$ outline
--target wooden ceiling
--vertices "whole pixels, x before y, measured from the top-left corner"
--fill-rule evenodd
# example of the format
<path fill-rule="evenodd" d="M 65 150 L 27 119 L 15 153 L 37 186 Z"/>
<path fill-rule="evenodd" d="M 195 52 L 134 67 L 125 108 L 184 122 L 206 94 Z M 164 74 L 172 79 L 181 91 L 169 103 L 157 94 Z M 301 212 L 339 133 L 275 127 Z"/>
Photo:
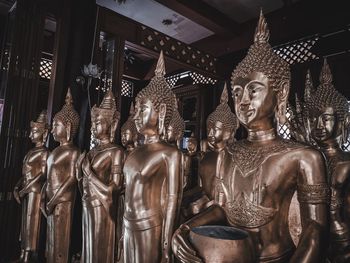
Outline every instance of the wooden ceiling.
<path fill-rule="evenodd" d="M 233 61 L 240 59 L 252 42 L 255 29 L 260 9 L 262 8 L 267 20 L 271 34 L 270 42 L 273 47 L 316 34 L 320 36 L 335 32 L 341 30 L 348 30 L 350 22 L 346 0 L 340 0 L 335 2 L 324 0 L 190 0 L 154 0 L 158 3 L 189 19 L 195 23 L 213 32 L 212 35 L 191 43 L 192 46 L 217 57 L 222 69 L 219 75 L 226 78 L 225 71 L 233 66 Z M 338 41 L 333 43 L 335 45 L 344 41 L 338 39 Z M 183 30 L 194 31 L 189 27 Z M 161 14 L 158 22 L 161 23 Z"/>

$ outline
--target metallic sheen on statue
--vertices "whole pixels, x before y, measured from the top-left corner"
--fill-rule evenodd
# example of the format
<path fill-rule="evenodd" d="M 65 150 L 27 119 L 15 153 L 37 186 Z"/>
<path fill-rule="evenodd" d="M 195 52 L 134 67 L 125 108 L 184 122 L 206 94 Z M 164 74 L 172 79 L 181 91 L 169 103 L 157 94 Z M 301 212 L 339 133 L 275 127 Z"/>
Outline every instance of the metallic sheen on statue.
<path fill-rule="evenodd" d="M 175 255 L 182 262 L 203 262 L 203 251 L 196 251 L 189 242 L 189 233 L 192 228 L 205 225 L 232 225 L 248 232 L 252 239 L 258 262 L 290 262 L 294 263 L 319 262 L 324 261 L 327 244 L 328 206 L 329 190 L 326 179 L 326 169 L 324 159 L 321 153 L 308 146 L 280 138 L 277 134 L 277 124 L 283 124 L 286 119 L 285 115 L 290 83 L 290 74 L 289 65 L 275 53 L 268 42 L 269 38 L 269 32 L 262 11 L 255 34 L 254 43 L 249 49 L 247 55 L 238 65 L 232 75 L 232 92 L 235 104 L 235 110 L 238 120 L 248 130 L 248 138 L 231 144 L 222 162 L 220 169 L 220 176 L 222 180 L 222 191 L 225 195 L 223 204 L 214 204 L 182 225 L 175 231 L 172 242 L 172 247 Z M 289 232 L 288 219 L 289 207 L 293 194 L 297 191 L 303 225 L 300 241 L 296 249 Z M 249 253 L 249 246 L 240 255 Z"/>

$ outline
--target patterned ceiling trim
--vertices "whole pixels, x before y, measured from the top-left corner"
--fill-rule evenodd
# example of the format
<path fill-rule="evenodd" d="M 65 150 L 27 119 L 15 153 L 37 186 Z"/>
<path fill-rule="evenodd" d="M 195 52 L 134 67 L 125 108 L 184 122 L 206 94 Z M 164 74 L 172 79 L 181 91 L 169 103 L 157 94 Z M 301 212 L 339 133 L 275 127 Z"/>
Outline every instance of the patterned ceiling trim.
<path fill-rule="evenodd" d="M 202 70 L 212 73 L 216 74 L 216 66 L 217 58 L 211 55 L 199 50 L 184 43 L 152 29 L 145 26 L 140 25 L 140 31 L 139 44 L 143 46 L 158 52 L 161 50 L 168 56 L 172 58 L 188 64 Z"/>

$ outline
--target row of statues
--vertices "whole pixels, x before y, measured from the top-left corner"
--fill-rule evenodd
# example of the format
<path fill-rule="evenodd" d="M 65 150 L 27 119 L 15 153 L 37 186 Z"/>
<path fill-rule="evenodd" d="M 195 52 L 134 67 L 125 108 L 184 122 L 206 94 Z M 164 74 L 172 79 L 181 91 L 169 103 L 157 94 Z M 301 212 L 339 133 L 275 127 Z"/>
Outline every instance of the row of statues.
<path fill-rule="evenodd" d="M 181 151 L 179 145 L 184 129 L 184 122 L 178 110 L 176 97 L 164 78 L 165 72 L 164 58 L 161 52 L 154 76 L 148 85 L 136 95 L 135 104 L 126 123 L 122 127 L 122 140 L 125 150 L 113 142 L 120 117 L 112 91 L 108 91 L 99 106 L 94 106 L 91 111 L 91 130 L 96 140 L 96 146 L 86 153 L 74 146 L 72 140 L 78 129 L 79 116 L 73 107 L 72 97 L 69 90 L 62 110 L 53 117 L 52 132 L 54 139 L 61 144 L 50 153 L 44 146 L 48 132 L 47 114 L 43 111 L 37 120 L 31 123 L 30 137 L 35 145 L 24 158 L 23 176 L 15 188 L 15 198 L 22 204 L 21 261 L 28 262 L 38 250 L 40 209 L 47 219 L 46 262 L 68 262 L 73 209 L 78 187 L 82 202 L 83 240 L 81 262 L 116 262 L 122 250 L 125 263 L 181 262 L 324 262 L 327 257 L 330 262 L 350 262 L 349 210 L 349 184 L 350 154 L 341 151 L 340 139 L 346 140 L 350 117 L 347 100 L 333 86 L 331 72 L 326 62 L 321 73 L 320 85 L 315 91 L 308 86 L 304 102 L 298 101 L 291 120 L 286 119 L 290 81 L 290 70 L 288 64 L 274 52 L 269 43 L 269 31 L 264 17 L 261 12 L 253 43 L 246 56 L 233 71 L 231 84 L 236 116 L 228 106 L 228 92 L 225 85 L 219 106 L 207 118 L 207 141 L 202 141 L 202 152 L 196 153 L 196 138 L 190 138 L 187 152 Z M 292 239 L 289 220 L 292 198 L 296 192 L 300 232 L 296 242 Z M 277 126 L 286 123 L 290 126 L 293 140 L 285 140 L 277 135 Z M 236 141 L 233 136 L 241 123 L 249 133 L 246 139 Z M 142 142 L 137 138 L 142 134 Z"/>

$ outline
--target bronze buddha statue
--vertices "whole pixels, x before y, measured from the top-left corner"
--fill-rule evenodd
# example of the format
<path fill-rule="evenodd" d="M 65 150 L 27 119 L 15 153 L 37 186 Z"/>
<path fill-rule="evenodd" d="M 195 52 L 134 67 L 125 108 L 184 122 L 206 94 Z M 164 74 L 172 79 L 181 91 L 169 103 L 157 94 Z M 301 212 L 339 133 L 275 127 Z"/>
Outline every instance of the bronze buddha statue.
<path fill-rule="evenodd" d="M 172 262 L 171 245 L 171 239 L 176 221 L 179 199 L 182 189 L 181 159 L 182 155 L 178 149 L 159 139 L 166 131 L 175 108 L 174 95 L 164 77 L 165 71 L 163 54 L 161 51 L 154 76 L 149 84 L 137 94 L 135 104 L 135 114 L 134 118 L 137 129 L 144 137 L 144 143 L 133 150 L 128 156 L 124 164 L 125 188 L 124 238 L 124 262 L 143 263 Z"/>
<path fill-rule="evenodd" d="M 130 152 L 134 150 L 134 149 L 137 145 L 137 141 L 138 133 L 133 119 L 134 115 L 134 107 L 132 102 L 131 104 L 129 114 L 129 116 L 126 122 L 122 125 L 121 130 L 121 142 L 123 146 L 124 146 L 126 150 L 125 155 L 127 156 Z"/>
<path fill-rule="evenodd" d="M 115 98 L 111 90 L 108 89 L 99 107 L 94 106 L 91 111 L 92 132 L 97 140 L 98 144 L 83 157 L 79 157 L 78 166 L 81 162 L 82 176 L 79 172 L 78 177 L 79 186 L 82 190 L 83 218 L 82 224 L 83 228 L 82 262 L 109 262 L 114 263 L 115 237 L 116 215 L 118 207 L 118 198 L 123 185 L 123 178 L 122 171 L 124 159 L 124 150 L 119 146 L 114 143 L 116 129 L 120 118 L 120 114 L 117 110 L 116 105 Z"/>
<path fill-rule="evenodd" d="M 42 210 L 47 218 L 47 229 L 46 258 L 47 262 L 69 262 L 70 237 L 73 211 L 76 192 L 76 164 L 80 151 L 73 143 L 73 138 L 77 132 L 79 124 L 79 114 L 74 110 L 72 96 L 69 88 L 68 90 L 63 108 L 54 116 L 53 121 L 52 133 L 55 141 L 59 142 L 59 146 L 54 149 L 49 155 L 47 161 L 47 179 L 42 191 L 44 194 L 43 199 Z"/>
<path fill-rule="evenodd" d="M 331 189 L 330 214 L 330 247 L 328 255 L 331 262 L 348 262 L 350 258 L 349 198 L 350 194 L 349 188 L 350 162 L 350 153 L 344 152 L 341 148 L 342 143 L 347 142 L 350 117 L 349 110 L 349 104 L 346 98 L 336 90 L 332 82 L 332 75 L 328 64 L 325 59 L 320 76 L 320 85 L 313 93 L 309 100 L 306 100 L 306 107 L 311 126 L 310 134 L 326 157 L 328 164 L 328 179 Z"/>
<path fill-rule="evenodd" d="M 273 51 L 268 41 L 269 33 L 264 17 L 261 13 L 255 35 L 254 43 L 250 48 L 247 55 L 237 66 L 232 75 L 232 91 L 235 103 L 236 116 L 240 122 L 248 130 L 248 138 L 233 143 L 228 149 L 229 154 L 225 155 L 220 168 L 220 176 L 222 176 L 222 188 L 225 195 L 224 204 L 214 204 L 182 225 L 175 231 L 172 242 L 173 251 L 177 258 L 183 262 L 202 262 L 198 255 L 189 242 L 188 236 L 191 229 L 198 226 L 207 225 L 222 225 L 229 224 L 247 231 L 252 239 L 259 262 L 322 262 L 327 241 L 329 187 L 326 180 L 326 170 L 324 158 L 320 152 L 308 146 L 280 138 L 277 134 L 276 121 L 282 125 L 285 121 L 286 105 L 289 91 L 290 75 L 289 65 Z M 297 190 L 303 228 L 299 243 L 296 249 L 289 232 L 288 221 L 289 207 L 293 194 Z M 241 254 L 248 253 L 243 247 Z M 222 253 L 230 252 L 222 249 Z"/>
<path fill-rule="evenodd" d="M 40 206 L 41 198 L 41 189 L 46 176 L 46 162 L 49 152 L 45 145 L 49 128 L 46 110 L 43 110 L 40 114 L 36 121 L 31 121 L 30 125 L 31 127 L 29 137 L 35 145 L 35 147 L 29 150 L 23 161 L 22 176 L 14 188 L 14 196 L 17 202 L 22 205 L 21 226 L 21 256 L 19 260 L 21 262 L 30 262 L 37 261 L 40 230 L 41 218 Z"/>
<path fill-rule="evenodd" d="M 232 140 L 239 125 L 237 118 L 228 105 L 228 96 L 226 84 L 225 85 L 221 97 L 220 103 L 215 110 L 215 111 L 210 114 L 207 119 L 207 133 L 208 143 L 213 151 L 207 151 L 203 157 L 199 164 L 199 175 L 202 188 L 210 200 L 217 200 L 218 203 L 222 204 L 224 195 L 221 191 L 221 182 L 222 178 L 219 177 L 219 172 L 220 166 L 225 154 L 227 154 L 226 149 L 228 143 Z"/>

